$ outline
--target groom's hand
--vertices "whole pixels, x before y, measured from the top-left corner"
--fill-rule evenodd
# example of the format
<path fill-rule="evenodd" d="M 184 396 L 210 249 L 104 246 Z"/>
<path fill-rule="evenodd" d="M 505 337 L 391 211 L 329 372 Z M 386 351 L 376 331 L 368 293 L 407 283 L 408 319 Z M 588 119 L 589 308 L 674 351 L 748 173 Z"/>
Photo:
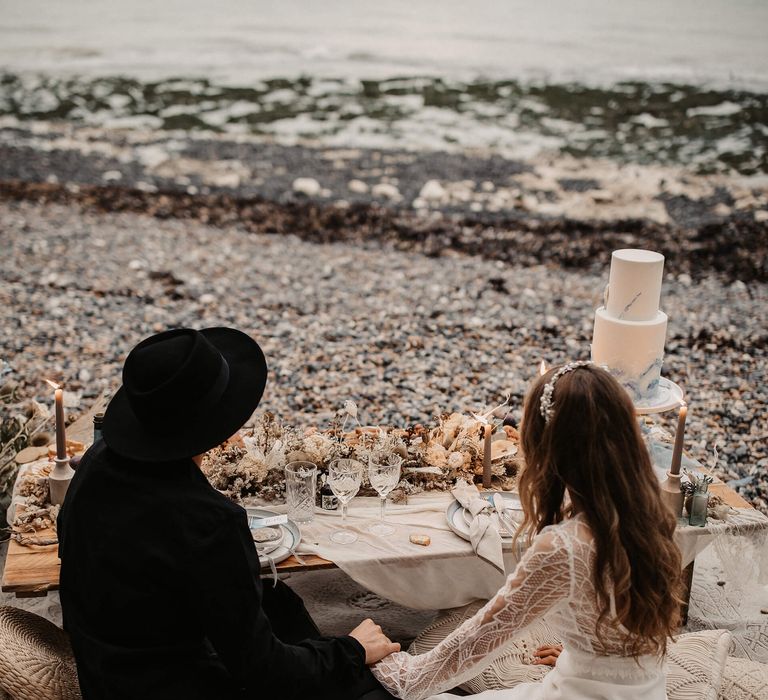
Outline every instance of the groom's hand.
<path fill-rule="evenodd" d="M 538 648 L 534 653 L 533 665 L 548 665 L 554 667 L 556 664 L 558 658 L 563 649 L 562 645 L 551 645 Z"/>
<path fill-rule="evenodd" d="M 400 651 L 400 645 L 392 642 L 382 631 L 381 627 L 377 625 L 370 619 L 366 619 L 349 634 L 364 647 L 366 656 L 365 661 L 366 665 L 370 665 L 375 663 L 392 653 Z"/>

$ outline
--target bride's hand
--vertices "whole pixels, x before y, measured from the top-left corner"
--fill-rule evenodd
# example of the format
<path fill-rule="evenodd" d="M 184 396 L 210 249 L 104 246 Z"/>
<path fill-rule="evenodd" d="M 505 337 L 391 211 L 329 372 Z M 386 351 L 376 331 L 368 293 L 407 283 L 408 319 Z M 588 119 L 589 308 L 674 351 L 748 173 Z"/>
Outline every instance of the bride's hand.
<path fill-rule="evenodd" d="M 546 665 L 554 667 L 556 664 L 558 658 L 563 649 L 562 645 L 550 645 L 538 648 L 534 653 L 533 665 Z"/>

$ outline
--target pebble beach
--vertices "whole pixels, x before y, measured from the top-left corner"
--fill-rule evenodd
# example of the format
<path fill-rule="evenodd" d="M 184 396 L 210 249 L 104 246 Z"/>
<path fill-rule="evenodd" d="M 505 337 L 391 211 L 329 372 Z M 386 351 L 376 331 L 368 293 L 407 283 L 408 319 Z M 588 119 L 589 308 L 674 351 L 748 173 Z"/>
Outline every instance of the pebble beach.
<path fill-rule="evenodd" d="M 103 213 L 76 201 L 66 204 L 5 199 L 0 205 L 4 254 L 1 259 L 0 352 L 14 370 L 5 381 L 16 383 L 19 395 L 50 400 L 42 378 L 51 376 L 67 386 L 73 419 L 103 393 L 117 389 L 121 365 L 127 351 L 144 336 L 171 326 L 233 325 L 252 334 L 262 344 L 270 364 L 270 382 L 259 410 L 270 410 L 292 425 L 323 427 L 346 400 L 356 401 L 364 424 L 402 425 L 428 421 L 443 411 L 480 409 L 511 397 L 512 416 L 519 421 L 523 396 L 542 359 L 549 364 L 588 357 L 594 312 L 606 283 L 610 252 L 604 252 L 590 269 L 571 270 L 555 263 L 522 265 L 449 250 L 433 256 L 399 249 L 396 241 L 313 242 L 297 235 L 255 233 L 238 224 L 220 225 L 127 212 Z M 670 318 L 663 374 L 684 386 L 690 405 L 687 448 L 691 456 L 711 466 L 714 446 L 719 446 L 715 472 L 762 510 L 768 510 L 768 467 L 766 364 L 768 285 L 762 281 L 743 282 L 716 275 L 693 276 L 667 271 L 661 305 Z"/>

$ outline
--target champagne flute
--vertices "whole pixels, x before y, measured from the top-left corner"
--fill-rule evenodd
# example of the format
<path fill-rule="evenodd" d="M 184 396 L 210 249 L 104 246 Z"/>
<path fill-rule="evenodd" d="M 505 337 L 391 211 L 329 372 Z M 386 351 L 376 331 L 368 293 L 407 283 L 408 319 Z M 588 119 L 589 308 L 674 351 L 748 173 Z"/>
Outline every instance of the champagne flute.
<path fill-rule="evenodd" d="M 337 544 L 350 544 L 358 540 L 358 535 L 346 528 L 346 520 L 348 503 L 358 493 L 362 480 L 363 466 L 360 462 L 350 459 L 339 459 L 332 462 L 329 466 L 328 483 L 342 505 L 342 529 L 337 529 L 330 535 L 330 539 Z"/>
<path fill-rule="evenodd" d="M 400 479 L 402 460 L 400 456 L 393 454 L 380 458 L 370 458 L 368 472 L 370 483 L 380 496 L 380 521 L 369 527 L 369 532 L 383 537 L 392 535 L 395 531 L 395 527 L 385 522 L 385 510 L 387 496 L 396 486 Z"/>

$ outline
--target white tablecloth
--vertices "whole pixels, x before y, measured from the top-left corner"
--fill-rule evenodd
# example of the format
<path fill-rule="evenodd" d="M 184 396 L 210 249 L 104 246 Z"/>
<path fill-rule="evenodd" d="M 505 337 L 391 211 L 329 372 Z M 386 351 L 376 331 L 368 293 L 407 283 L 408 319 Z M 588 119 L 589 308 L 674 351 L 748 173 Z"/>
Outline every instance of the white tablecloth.
<path fill-rule="evenodd" d="M 421 494 L 411 497 L 407 506 L 388 505 L 387 521 L 396 526 L 396 533 L 386 539 L 367 533 L 367 527 L 379 517 L 377 499 L 357 498 L 351 503 L 348 524 L 359 536 L 358 541 L 350 545 L 339 545 L 331 542 L 329 536 L 333 529 L 342 525 L 340 512 L 316 510 L 315 522 L 302 526 L 302 543 L 297 552 L 316 554 L 335 563 L 359 584 L 381 596 L 415 609 L 443 609 L 461 606 L 479 598 L 487 599 L 494 595 L 504 581 L 504 575 L 474 554 L 469 543 L 452 532 L 448 526 L 445 513 L 452 499 L 451 494 Z M 749 557 L 750 575 L 762 581 L 768 578 L 768 518 L 754 509 L 736 509 L 726 522 L 710 519 L 705 527 L 680 526 L 676 534 L 685 568 L 704 549 L 714 542 L 719 552 L 727 551 L 733 553 L 729 568 L 744 569 L 736 553 L 743 552 Z M 429 547 L 414 545 L 408 539 L 410 534 L 428 534 L 432 541 Z M 517 562 L 515 552 L 505 552 L 506 576 L 512 572 Z"/>

